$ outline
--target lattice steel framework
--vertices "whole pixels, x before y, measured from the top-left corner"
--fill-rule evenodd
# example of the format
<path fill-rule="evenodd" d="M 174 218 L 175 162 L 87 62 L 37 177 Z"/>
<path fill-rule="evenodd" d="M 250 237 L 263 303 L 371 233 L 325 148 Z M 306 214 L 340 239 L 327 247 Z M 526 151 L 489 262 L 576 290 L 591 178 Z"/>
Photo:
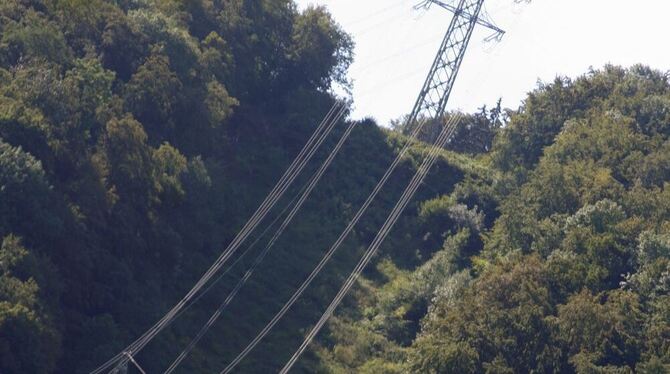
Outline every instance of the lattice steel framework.
<path fill-rule="evenodd" d="M 428 8 L 431 4 L 435 4 L 454 13 L 451 23 L 444 37 L 435 59 L 411 113 L 407 120 L 407 124 L 410 125 L 419 119 L 438 119 L 443 115 L 466 50 L 476 25 L 480 24 L 495 31 L 497 36 L 502 36 L 504 32 L 491 23 L 479 17 L 485 0 L 460 0 L 450 3 L 434 0 L 428 0 L 422 5 Z"/>

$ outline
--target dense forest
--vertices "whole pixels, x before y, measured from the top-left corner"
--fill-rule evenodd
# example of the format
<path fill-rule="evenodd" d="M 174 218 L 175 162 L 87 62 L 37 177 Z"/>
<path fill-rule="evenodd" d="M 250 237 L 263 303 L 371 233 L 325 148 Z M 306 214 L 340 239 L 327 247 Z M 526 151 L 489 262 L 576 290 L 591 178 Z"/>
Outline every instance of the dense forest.
<path fill-rule="evenodd" d="M 418 266 L 408 268 L 390 254 L 376 263 L 377 275 L 368 277 L 331 325 L 312 358 L 314 366 L 327 368 L 326 372 L 397 373 L 526 373 L 565 372 L 588 373 L 670 373 L 670 76 L 640 65 L 627 69 L 609 66 L 573 80 L 564 77 L 540 86 L 528 95 L 521 109 L 510 113 L 509 123 L 496 133 L 491 151 L 474 158 L 486 170 L 487 179 L 463 178 L 451 193 L 419 204 L 418 219 L 427 231 L 424 240 L 434 243 L 431 258 Z"/>
<path fill-rule="evenodd" d="M 348 86 L 347 69 L 353 59 L 353 41 L 323 7 L 299 10 L 291 0 L 0 0 L 0 373 L 88 373 L 143 333 L 189 290 L 261 202 L 336 99 L 332 86 Z M 560 372 L 593 373 L 668 373 L 670 369 L 670 75 L 642 66 L 607 66 L 574 79 L 562 78 L 536 86 L 517 110 L 501 110 L 500 103 L 467 117 L 364 276 L 297 367 L 298 372 L 349 373 L 493 373 Z M 300 213 L 232 305 L 179 368 L 183 373 L 218 373 L 257 333 L 305 278 L 360 205 L 407 139 L 403 126 L 385 130 L 369 118 L 360 122 Z M 321 314 L 374 235 L 428 148 L 417 141 L 386 188 L 309 292 L 239 368 L 239 373 L 277 372 Z M 135 357 L 148 373 L 162 372 L 191 339 L 250 264 L 260 247 L 250 249 L 207 295 Z M 342 121 L 278 207 L 285 207 L 333 146 L 346 122 Z M 431 128 L 419 138 L 431 141 Z"/>

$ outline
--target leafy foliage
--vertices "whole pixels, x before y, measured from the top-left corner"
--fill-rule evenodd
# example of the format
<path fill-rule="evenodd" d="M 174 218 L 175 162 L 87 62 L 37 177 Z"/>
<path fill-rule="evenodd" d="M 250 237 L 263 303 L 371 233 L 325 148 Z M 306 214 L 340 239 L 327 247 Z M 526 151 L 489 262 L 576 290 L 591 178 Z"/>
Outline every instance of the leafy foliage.
<path fill-rule="evenodd" d="M 341 314 L 322 344 L 316 351 L 327 370 L 336 372 L 343 366 L 358 372 L 367 362 L 394 365 L 402 372 L 433 373 L 455 372 L 471 373 L 564 372 L 591 373 L 661 373 L 670 370 L 668 303 L 669 298 L 668 203 L 667 149 L 669 122 L 665 103 L 670 96 L 670 82 L 667 75 L 639 65 L 628 69 L 610 66 L 575 79 L 560 78 L 550 84 L 540 84 L 517 112 L 510 112 L 508 125 L 498 131 L 490 152 L 475 159 L 493 177 L 464 178 L 449 195 L 422 204 L 419 216 L 428 232 L 424 237 L 433 259 L 393 277 L 373 283 L 361 282 L 361 290 L 349 307 Z M 334 330 L 349 324 L 359 331 L 356 346 L 367 346 L 361 340 L 373 333 L 374 341 L 391 341 L 372 352 L 358 351 L 357 361 L 332 359 L 336 348 L 347 343 Z M 418 276 L 437 258 L 442 265 L 428 278 Z M 386 300 L 405 300 L 404 309 L 386 309 Z M 403 260 L 391 258 L 384 263 L 386 269 L 401 265 Z M 408 290 L 426 290 L 420 298 L 407 298 Z M 420 299 L 421 308 L 408 308 Z"/>
<path fill-rule="evenodd" d="M 179 1 L 167 0 L 27 0 L 0 3 L 0 238 L 4 238 L 0 258 L 0 373 L 87 373 L 149 327 L 182 296 L 232 238 L 295 155 L 336 98 L 330 91 L 335 84 L 347 88 L 346 70 L 352 61 L 353 42 L 322 6 L 299 11 L 290 0 Z M 377 181 L 406 138 L 384 130 L 369 120 L 359 123 L 344 149 L 255 278 L 242 291 L 235 304 L 183 365 L 186 372 L 216 372 L 221 361 L 236 353 L 311 269 Z M 417 144 L 403 164 L 395 183 L 384 193 L 327 271 L 307 300 L 258 351 L 265 359 L 245 363 L 244 371 L 261 372 L 274 371 L 336 290 L 339 275 L 354 265 L 361 248 L 374 235 L 386 213 L 426 148 Z M 148 372 L 158 372 L 183 348 L 261 246 L 254 247 L 207 296 L 136 357 Z M 429 181 L 443 186 L 420 197 L 420 202 L 445 193 L 466 173 L 468 161 L 445 152 L 438 162 L 442 171 L 431 174 Z M 321 161 L 334 144 L 333 135 L 314 158 Z M 416 213 L 410 212 L 400 225 L 413 231 Z M 412 264 L 422 261 L 419 252 L 404 256 Z"/>
<path fill-rule="evenodd" d="M 0 3 L 0 369 L 2 373 L 85 373 L 107 359 L 150 326 L 183 295 L 250 215 L 334 101 L 332 86 L 349 87 L 345 72 L 352 61 L 352 40 L 321 6 L 299 11 L 291 0 L 23 0 Z M 404 373 L 619 372 L 661 373 L 670 369 L 670 85 L 667 75 L 643 66 L 627 68 L 608 66 L 575 79 L 561 78 L 536 88 L 516 112 L 495 107 L 468 116 L 382 249 L 380 256 L 299 367 L 308 372 Z M 321 257 L 407 139 L 397 131 L 384 130 L 363 119 L 303 209 L 257 273 L 181 368 L 186 372 L 215 372 L 245 344 L 283 303 Z M 428 147 L 416 143 L 392 180 L 314 287 L 241 368 L 242 372 L 275 372 L 322 311 L 377 230 Z M 203 299 L 136 357 L 148 372 L 162 371 L 187 343 L 260 249 L 254 247 Z M 316 158 L 321 160 L 335 140 L 329 139 Z M 429 141 L 438 127 L 428 127 L 421 137 Z"/>

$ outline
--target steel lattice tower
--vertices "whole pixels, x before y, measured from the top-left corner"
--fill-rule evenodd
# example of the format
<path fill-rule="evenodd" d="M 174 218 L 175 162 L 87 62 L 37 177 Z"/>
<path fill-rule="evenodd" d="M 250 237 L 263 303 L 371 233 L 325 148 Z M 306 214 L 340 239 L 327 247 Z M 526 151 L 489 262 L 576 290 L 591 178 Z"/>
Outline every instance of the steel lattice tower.
<path fill-rule="evenodd" d="M 428 75 L 406 124 L 411 126 L 415 121 L 422 119 L 439 119 L 443 115 L 460 67 L 473 32 L 476 25 L 479 24 L 493 30 L 496 34 L 486 39 L 499 39 L 505 32 L 488 21 L 479 17 L 485 0 L 453 0 L 449 3 L 436 0 L 427 0 L 421 6 L 428 8 L 431 4 L 435 4 L 454 13 L 452 20 L 439 49 Z"/>

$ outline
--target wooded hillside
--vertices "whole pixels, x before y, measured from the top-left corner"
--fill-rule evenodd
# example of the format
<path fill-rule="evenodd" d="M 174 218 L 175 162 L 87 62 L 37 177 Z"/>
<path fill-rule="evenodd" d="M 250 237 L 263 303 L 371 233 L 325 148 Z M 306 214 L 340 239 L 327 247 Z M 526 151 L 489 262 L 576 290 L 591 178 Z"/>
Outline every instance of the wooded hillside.
<path fill-rule="evenodd" d="M 130 1 L 29 0 L 1 2 L 0 8 L 0 277 L 0 373 L 86 373 L 115 354 L 147 329 L 187 292 L 244 223 L 295 156 L 335 99 L 329 91 L 333 83 L 346 84 L 345 72 L 352 58 L 352 41 L 323 8 L 310 8 L 300 13 L 291 1 Z M 256 333 L 306 276 L 383 173 L 405 139 L 364 120 L 358 126 L 300 214 L 226 314 L 183 365 L 183 372 L 215 372 Z M 356 231 L 302 303 L 242 367 L 246 371 L 266 372 L 282 363 L 337 288 L 403 188 L 424 149 L 417 147 Z M 256 246 L 207 296 L 135 358 L 151 373 L 164 370 L 226 295 L 262 246 Z M 449 191 L 468 170 L 469 161 L 446 153 L 432 178 L 433 189 L 423 191 L 421 200 Z M 283 208 L 331 148 L 344 127 L 342 122 L 279 206 Z M 403 262 L 420 263 L 415 253 L 402 253 Z M 416 224 L 408 218 L 400 237 L 405 238 Z"/>
<path fill-rule="evenodd" d="M 430 229 L 426 238 L 442 245 L 426 263 L 409 269 L 391 256 L 377 265 L 379 275 L 364 281 L 347 309 L 341 312 L 317 351 L 316 367 L 323 365 L 327 372 L 396 373 L 526 373 L 565 372 L 588 373 L 667 373 L 670 369 L 670 86 L 668 75 L 640 65 L 627 69 L 609 66 L 575 79 L 560 78 L 531 92 L 518 112 L 511 113 L 509 124 L 497 134 L 491 151 L 475 161 L 490 170 L 483 179 L 465 177 L 452 193 L 421 204 L 418 219 Z"/>
<path fill-rule="evenodd" d="M 347 85 L 346 71 L 353 58 L 353 41 L 322 7 L 299 11 L 292 0 L 0 0 L 0 373 L 87 373 L 141 335 L 190 289 L 266 196 L 334 102 L 333 85 Z M 562 78 L 534 89 L 518 111 L 484 110 L 468 117 L 384 245 L 381 252 L 317 342 L 296 368 L 300 371 L 392 373 L 631 372 L 661 373 L 670 369 L 670 87 L 668 75 L 639 65 L 628 69 L 609 66 L 574 80 Z M 367 196 L 407 138 L 397 131 L 380 128 L 371 119 L 361 121 L 296 219 L 227 311 L 178 370 L 185 373 L 219 372 L 258 332 L 306 277 Z M 379 228 L 428 148 L 417 143 L 364 219 L 308 293 L 240 367 L 240 373 L 276 372 L 300 343 L 305 331 L 316 321 Z M 135 357 L 148 373 L 162 372 L 194 336 L 262 248 L 262 240 L 202 300 Z M 343 120 L 266 223 L 284 208 L 331 149 L 346 126 Z"/>

